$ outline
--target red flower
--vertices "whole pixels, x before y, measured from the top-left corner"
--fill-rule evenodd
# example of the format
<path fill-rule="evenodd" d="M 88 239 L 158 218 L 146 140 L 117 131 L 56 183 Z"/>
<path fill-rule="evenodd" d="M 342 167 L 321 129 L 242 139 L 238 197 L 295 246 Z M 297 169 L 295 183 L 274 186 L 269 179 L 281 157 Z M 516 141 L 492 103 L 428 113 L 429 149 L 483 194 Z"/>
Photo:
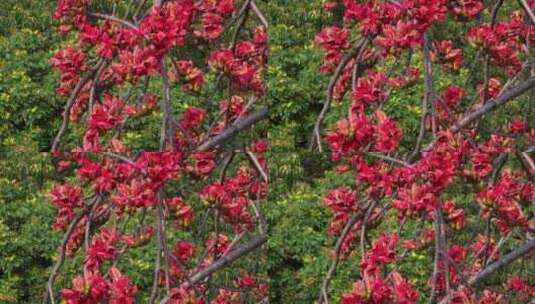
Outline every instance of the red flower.
<path fill-rule="evenodd" d="M 332 73 L 342 58 L 341 51 L 350 47 L 348 41 L 349 35 L 349 31 L 346 29 L 342 29 L 335 26 L 325 28 L 325 29 L 315 37 L 315 43 L 322 48 L 326 52 L 324 61 L 320 70 L 323 74 L 328 74 Z"/>
<path fill-rule="evenodd" d="M 251 152 L 258 154 L 262 154 L 266 153 L 269 148 L 269 145 L 267 141 L 265 140 L 258 140 L 256 141 L 250 145 L 250 148 Z"/>
<path fill-rule="evenodd" d="M 197 92 L 201 90 L 204 84 L 204 78 L 203 73 L 200 69 L 195 67 L 192 61 L 183 60 L 175 62 L 175 65 L 179 74 L 185 78 L 186 83 L 182 85 L 183 91 L 188 92 Z"/>
<path fill-rule="evenodd" d="M 489 48 L 497 43 L 497 38 L 494 33 L 492 29 L 489 25 L 483 25 L 471 28 L 468 33 L 468 40 L 473 46 L 483 48 Z"/>
<path fill-rule="evenodd" d="M 461 67 L 463 63 L 463 57 L 462 50 L 454 47 L 452 40 L 443 40 L 435 42 L 434 47 L 435 45 L 435 51 L 431 55 L 433 61 L 438 61 L 444 64 L 445 66 L 454 71 L 458 71 Z"/>
<path fill-rule="evenodd" d="M 81 208 L 83 204 L 81 197 L 81 189 L 75 187 L 68 184 L 64 184 L 66 185 L 56 186 L 49 194 L 49 198 L 58 210 L 55 223 L 53 224 L 53 228 L 57 230 L 66 230 L 69 224 L 75 216 L 74 208 Z"/>
<path fill-rule="evenodd" d="M 52 17 L 56 20 L 62 21 L 64 23 L 69 23 L 82 24 L 85 20 L 84 14 L 86 9 L 90 4 L 92 0 L 59 0 L 55 11 Z"/>
<path fill-rule="evenodd" d="M 462 20 L 469 20 L 473 19 L 480 14 L 484 7 L 483 1 L 479 0 L 457 0 L 453 2 L 453 6 L 452 11 Z"/>
<path fill-rule="evenodd" d="M 183 241 L 176 243 L 173 251 L 173 255 L 181 262 L 183 262 L 183 263 L 188 261 L 193 257 L 195 249 L 193 245 L 188 242 Z"/>
<path fill-rule="evenodd" d="M 82 207 L 81 194 L 81 189 L 68 184 L 57 186 L 50 192 L 49 197 L 53 204 L 58 208 L 62 208 L 69 207 L 67 208 Z"/>
<path fill-rule="evenodd" d="M 123 123 L 127 117 L 133 110 L 130 106 L 125 106 L 122 101 L 117 98 L 113 97 L 109 95 L 105 95 L 103 105 L 98 104 L 94 106 L 93 111 L 90 116 L 88 120 L 88 128 L 98 131 L 103 131 L 111 129 L 116 127 Z"/>
<path fill-rule="evenodd" d="M 315 43 L 327 51 L 331 50 L 348 48 L 349 46 L 348 42 L 349 32 L 347 29 L 341 28 L 335 26 L 331 26 L 323 29 L 315 38 Z"/>
<path fill-rule="evenodd" d="M 146 208 L 154 206 L 156 202 L 156 195 L 152 189 L 149 183 L 142 180 L 134 179 L 127 183 L 121 183 L 117 185 L 117 193 L 111 197 L 111 201 L 119 208 L 118 211 L 126 209 L 135 208 Z"/>
<path fill-rule="evenodd" d="M 450 227 L 455 230 L 459 230 L 463 229 L 466 225 L 466 217 L 465 212 L 462 208 L 457 208 L 453 201 L 446 201 L 443 206 L 443 210 L 446 217 L 446 220 Z"/>
<path fill-rule="evenodd" d="M 216 165 L 214 152 L 206 151 L 204 152 L 199 152 L 193 153 L 190 157 L 191 163 L 186 166 L 185 169 L 187 172 L 199 177 L 206 177 L 212 172 Z"/>
<path fill-rule="evenodd" d="M 387 81 L 387 77 L 383 73 L 377 72 L 371 72 L 366 76 L 358 79 L 357 84 L 355 90 L 352 94 L 352 102 L 362 106 L 367 106 L 373 103 L 383 101 L 386 95 L 383 91 L 383 87 Z"/>
<path fill-rule="evenodd" d="M 357 202 L 356 192 L 351 190 L 352 189 L 342 187 L 331 191 L 322 199 L 326 207 L 335 213 L 347 213 L 355 211 L 359 209 Z"/>
<path fill-rule="evenodd" d="M 235 59 L 233 54 L 232 51 L 223 49 L 213 52 L 208 59 L 208 65 L 214 69 L 221 70 L 227 71 L 226 72 L 230 71 L 230 68 Z"/>
<path fill-rule="evenodd" d="M 256 45 L 253 42 L 249 41 L 242 41 L 244 42 L 239 42 L 236 46 L 235 52 L 236 56 L 243 58 L 247 58 L 255 54 L 257 51 Z"/>
<path fill-rule="evenodd" d="M 457 245 L 453 245 L 449 248 L 448 253 L 448 255 L 451 260 L 458 264 L 462 263 L 465 259 L 467 256 L 467 252 L 465 248 L 461 246 Z"/>
<path fill-rule="evenodd" d="M 49 63 L 52 68 L 60 73 L 60 86 L 57 90 L 57 94 L 61 96 L 68 96 L 80 79 L 79 74 L 80 74 L 87 70 L 86 57 L 83 52 L 74 48 L 66 48 L 58 52 L 50 59 Z"/>
<path fill-rule="evenodd" d="M 452 107 L 456 107 L 460 102 L 466 95 L 466 94 L 465 90 L 459 87 L 454 85 L 449 85 L 445 90 L 442 95 L 443 100 L 445 101 L 450 108 Z"/>
<path fill-rule="evenodd" d="M 393 120 L 389 118 L 381 111 L 376 111 L 375 114 L 379 122 L 377 126 L 376 132 L 376 136 L 375 149 L 380 152 L 389 153 L 395 151 L 398 147 L 402 134 L 401 130 L 397 126 Z"/>
<path fill-rule="evenodd" d="M 110 285 L 110 304 L 132 304 L 136 302 L 135 298 L 138 291 L 138 288 L 130 282 L 128 278 L 123 276 L 117 268 L 112 267 L 108 272 L 112 281 Z"/>
<path fill-rule="evenodd" d="M 150 46 L 141 48 L 136 46 L 132 51 L 122 50 L 119 53 L 119 63 L 114 64 L 112 67 L 113 72 L 120 78 L 120 82 L 129 81 L 136 82 L 140 77 L 147 76 L 152 76 L 158 73 L 160 66 L 160 62 L 155 53 L 155 48 Z"/>
<path fill-rule="evenodd" d="M 114 260 L 117 256 L 119 252 L 115 245 L 121 240 L 119 232 L 115 230 L 111 229 L 102 229 L 99 234 L 94 237 L 86 255 L 85 264 L 86 269 L 93 271 L 98 271 L 98 269 L 103 262 L 108 261 Z"/>
<path fill-rule="evenodd" d="M 516 118 L 512 120 L 508 127 L 509 131 L 510 132 L 515 135 L 520 135 L 527 131 L 528 130 L 528 126 L 525 120 L 521 118 Z"/>
<path fill-rule="evenodd" d="M 212 42 L 221 37 L 224 31 L 223 24 L 224 20 L 222 16 L 218 14 L 214 13 L 207 12 L 202 15 L 202 30 L 194 32 L 195 36 L 204 39 L 209 42 Z"/>
<path fill-rule="evenodd" d="M 185 204 L 182 199 L 178 197 L 174 197 L 174 198 L 166 202 L 171 210 L 173 215 L 178 219 L 180 225 L 184 227 L 188 227 L 193 222 L 194 218 L 194 211 L 192 207 Z"/>
<path fill-rule="evenodd" d="M 212 205 L 217 204 L 222 205 L 228 203 L 231 199 L 226 190 L 224 186 L 220 184 L 213 184 L 205 187 L 200 191 L 199 195 L 202 201 L 206 204 Z"/>
<path fill-rule="evenodd" d="M 199 127 L 202 123 L 207 117 L 206 113 L 203 109 L 195 107 L 190 107 L 184 112 L 180 121 L 181 126 L 185 129 L 187 130 L 191 130 Z"/>
<path fill-rule="evenodd" d="M 214 232 L 207 241 L 206 240 L 206 244 L 207 249 L 210 253 L 214 253 L 214 250 L 216 254 L 220 255 L 224 254 L 227 251 L 229 244 L 230 246 L 229 239 L 226 235 L 220 233 L 216 235 Z"/>
<path fill-rule="evenodd" d="M 257 283 L 255 278 L 252 276 L 248 274 L 238 278 L 238 286 L 243 289 L 248 289 L 256 287 Z"/>
<path fill-rule="evenodd" d="M 388 235 L 383 233 L 373 242 L 372 247 L 367 253 L 361 264 L 361 272 L 365 275 L 377 275 L 379 271 L 381 266 L 392 263 L 396 260 L 396 253 L 395 248 L 399 239 L 396 234 Z"/>
<path fill-rule="evenodd" d="M 406 279 L 403 279 L 401 275 L 396 271 L 394 271 L 389 275 L 393 285 L 393 292 L 396 304 L 414 304 L 418 302 L 419 297 L 418 293 Z"/>
<path fill-rule="evenodd" d="M 167 304 L 205 304 L 205 302 L 201 298 L 197 296 L 195 290 L 193 289 L 187 289 L 183 287 L 178 287 L 180 288 L 172 288 L 170 298 Z"/>
<path fill-rule="evenodd" d="M 496 293 L 490 290 L 486 289 L 485 288 L 482 295 L 479 300 L 478 304 L 501 304 L 505 303 L 505 300 L 504 295 Z"/>
<path fill-rule="evenodd" d="M 107 299 L 109 291 L 109 286 L 100 273 L 96 272 L 97 273 L 89 273 L 81 277 L 77 277 L 72 280 L 72 289 L 63 289 L 61 292 L 61 299 L 68 304 L 82 304 L 101 303 Z"/>

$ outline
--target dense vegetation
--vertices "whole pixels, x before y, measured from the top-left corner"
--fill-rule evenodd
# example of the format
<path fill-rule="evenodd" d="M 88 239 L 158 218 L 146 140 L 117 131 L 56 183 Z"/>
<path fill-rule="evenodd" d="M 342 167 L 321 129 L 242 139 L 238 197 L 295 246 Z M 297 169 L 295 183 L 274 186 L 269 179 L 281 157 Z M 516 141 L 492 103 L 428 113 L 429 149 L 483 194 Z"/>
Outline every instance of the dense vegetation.
<path fill-rule="evenodd" d="M 313 39 L 325 28 L 340 22 L 342 17 L 325 12 L 325 1 L 272 0 L 256 2 L 269 20 L 269 54 L 266 73 L 267 88 L 265 99 L 270 110 L 270 120 L 267 127 L 252 130 L 251 137 L 268 137 L 270 148 L 265 157 L 269 165 L 269 191 L 262 206 L 269 230 L 269 240 L 254 257 L 219 275 L 214 285 L 232 285 L 236 276 L 243 275 L 243 269 L 254 269 L 255 277 L 268 284 L 270 303 L 314 303 L 318 298 L 324 277 L 333 260 L 333 251 L 337 238 L 327 233 L 332 215 L 322 200 L 333 189 L 355 186 L 355 176 L 350 173 L 342 174 L 329 153 L 318 153 L 309 149 L 310 137 L 323 103 L 330 77 L 319 72 L 325 54 Z M 63 236 L 51 229 L 56 211 L 49 201 L 49 194 L 58 184 L 74 180 L 72 172 L 58 172 L 54 158 L 48 153 L 60 124 L 65 98 L 55 95 L 60 81 L 50 66 L 49 59 L 61 49 L 73 43 L 74 38 L 61 39 L 57 34 L 58 24 L 52 18 L 56 5 L 55 1 L 5 0 L 0 5 L 0 303 L 41 303 L 50 271 L 58 257 L 57 248 Z M 421 102 L 424 89 L 423 75 L 416 84 L 401 90 L 393 90 L 383 110 L 404 132 L 397 155 L 411 153 L 419 131 L 422 114 Z M 478 96 L 477 85 L 485 81 L 480 54 L 467 47 L 464 53 L 465 64 L 456 71 L 438 68 L 434 72 L 436 92 L 442 92 L 452 84 L 468 84 L 467 96 Z M 147 246 L 126 256 L 120 268 L 124 275 L 134 282 L 141 291 L 138 297 L 140 304 L 148 301 L 152 284 L 152 270 L 156 241 L 151 241 Z M 521 96 L 522 101 L 493 114 L 492 119 L 486 119 L 476 140 L 485 141 L 496 129 L 503 133 L 513 117 L 522 117 L 532 129 L 535 121 L 533 97 Z M 155 114 L 137 120 L 124 134 L 124 143 L 136 152 L 158 150 L 158 145 L 161 115 Z M 486 226 L 475 219 L 479 211 L 474 205 L 474 193 L 477 186 L 459 183 L 448 189 L 448 198 L 472 215 L 468 220 L 466 232 L 456 234 L 450 241 L 461 244 L 477 232 L 486 234 Z M 422 292 L 421 303 L 428 301 L 425 291 L 429 289 L 429 265 L 433 264 L 433 250 L 410 251 L 399 270 L 415 289 Z M 357 250 L 340 264 L 330 284 L 330 297 L 336 304 L 343 294 L 351 293 L 352 283 L 360 279 L 361 258 Z M 535 286 L 535 262 L 528 256 L 512 264 L 506 272 L 494 274 L 486 283 L 504 289 L 512 273 L 526 279 L 528 284 Z M 208 87 L 198 95 L 184 94 L 179 87 L 172 88 L 171 96 L 182 101 L 175 110 L 179 113 L 190 107 L 199 106 L 208 98 L 220 99 L 225 96 L 208 76 Z M 409 55 L 388 57 L 379 69 L 398 75 L 405 73 L 406 61 L 414 68 L 424 69 L 424 54 L 419 50 Z M 431 27 L 428 33 L 433 40 L 452 39 L 456 34 L 458 41 L 471 25 L 448 19 L 444 25 Z M 70 288 L 72 279 L 79 275 L 84 256 L 69 259 L 57 279 L 56 288 Z M 347 104 L 341 102 L 334 105 L 324 124 L 327 132 L 334 132 L 337 120 L 347 112 Z M 414 222 L 406 224 L 401 236 L 407 240 L 423 229 L 433 229 L 433 222 Z M 78 124 L 65 137 L 65 145 L 69 147 L 80 145 L 85 131 L 83 124 Z M 400 224 L 395 214 L 389 214 L 381 224 L 380 230 L 371 232 L 372 240 L 382 231 L 396 230 Z M 190 230 L 181 231 L 171 237 L 169 241 L 199 237 L 194 231 L 202 229 L 200 222 Z M 168 191 L 171 196 L 199 190 L 202 186 L 195 180 L 179 189 Z M 519 7 L 516 1 L 502 5 L 498 18 L 505 19 Z M 522 163 L 512 157 L 507 164 L 511 170 L 523 171 Z M 93 1 L 96 8 L 110 11 L 110 1 Z M 151 80 L 148 84 L 148 92 L 158 92 L 161 82 Z M 190 49 L 179 55 L 189 58 L 205 55 Z M 504 247 L 504 253 L 521 244 L 520 237 Z M 489 10 L 473 23 L 488 22 L 491 18 Z M 533 223 L 533 207 L 524 204 L 524 208 Z M 491 67 L 495 75 L 503 75 L 499 67 Z M 125 227 L 134 227 L 137 222 L 125 223 Z M 527 149 L 528 143 L 521 143 L 518 148 Z M 527 302 L 509 297 L 509 301 Z M 498 1 L 487 1 L 487 7 Z"/>

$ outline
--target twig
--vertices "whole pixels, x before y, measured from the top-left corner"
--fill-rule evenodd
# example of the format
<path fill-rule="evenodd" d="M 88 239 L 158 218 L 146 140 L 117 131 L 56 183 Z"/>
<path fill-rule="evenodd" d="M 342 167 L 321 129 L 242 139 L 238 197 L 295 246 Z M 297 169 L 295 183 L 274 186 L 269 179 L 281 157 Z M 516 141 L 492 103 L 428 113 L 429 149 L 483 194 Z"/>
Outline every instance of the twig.
<path fill-rule="evenodd" d="M 252 0 L 250 4 L 251 8 L 260 20 L 263 25 L 266 29 L 267 30 L 269 26 L 267 19 L 264 15 L 259 9 L 256 4 L 254 0 Z"/>
<path fill-rule="evenodd" d="M 369 206 L 364 217 L 362 224 L 360 238 L 360 243 L 361 257 L 364 258 L 365 254 L 365 241 L 367 230 L 367 222 L 368 222 L 377 202 L 376 200 L 373 200 L 372 204 Z"/>
<path fill-rule="evenodd" d="M 92 200 L 71 222 L 65 233 L 62 243 L 59 250 L 59 256 L 57 261 L 52 270 L 47 283 L 47 290 L 43 299 L 43 303 L 48 303 L 55 304 L 54 292 L 53 287 L 55 279 L 59 273 L 60 270 L 63 265 L 65 259 L 66 251 L 67 244 L 72 234 L 80 221 L 89 211 L 93 204 L 95 204 L 99 198 L 99 196 L 95 196 Z"/>
<path fill-rule="evenodd" d="M 138 27 L 126 20 L 110 15 L 103 14 L 99 13 L 88 12 L 87 14 L 88 16 L 100 19 L 111 21 L 122 24 L 123 25 L 132 29 L 139 31 Z"/>
<path fill-rule="evenodd" d="M 489 265 L 477 274 L 471 277 L 468 281 L 469 287 L 474 286 L 484 280 L 489 276 L 500 269 L 510 264 L 516 260 L 528 254 L 535 249 L 535 238 L 531 238 L 533 239 L 528 240 L 525 244 L 506 255 L 498 261 L 494 263 Z M 446 304 L 445 298 L 438 304 Z"/>
<path fill-rule="evenodd" d="M 253 165 L 256 170 L 260 175 L 264 181 L 265 182 L 267 183 L 268 181 L 268 177 L 258 160 L 254 154 L 250 150 L 246 149 L 245 148 L 245 152 L 248 157 L 250 161 Z"/>
<path fill-rule="evenodd" d="M 69 118 L 71 109 L 79 94 L 82 89 L 89 79 L 94 76 L 94 75 L 102 63 L 103 64 L 104 60 L 101 60 L 95 69 L 92 69 L 85 74 L 78 83 L 75 87 L 70 96 L 67 102 L 63 112 L 63 119 L 62 124 L 52 143 L 51 152 L 56 152 L 63 136 L 68 126 Z"/>
<path fill-rule="evenodd" d="M 524 9 L 530 18 L 532 23 L 535 24 L 535 14 L 534 14 L 526 0 L 519 0 Z"/>
<path fill-rule="evenodd" d="M 231 49 L 234 53 L 237 42 L 239 34 L 241 30 L 245 24 L 248 17 L 249 8 L 251 1 L 252 0 L 246 0 L 243 4 L 239 12 L 238 11 L 238 16 L 239 20 L 233 35 L 230 49 Z"/>
<path fill-rule="evenodd" d="M 331 104 L 334 90 L 336 84 L 344 69 L 351 59 L 357 55 L 360 49 L 364 47 L 368 40 L 364 38 L 357 41 L 353 46 L 346 54 L 336 69 L 333 75 L 330 80 L 327 91 L 326 98 L 325 102 L 316 122 L 312 135 L 310 139 L 309 148 L 310 152 L 314 147 L 314 143 L 316 142 L 319 151 L 322 152 L 320 133 L 321 124 L 322 124 L 329 109 Z"/>
<path fill-rule="evenodd" d="M 423 141 L 426 131 L 426 121 L 430 113 L 429 109 L 432 96 L 433 92 L 432 68 L 431 64 L 430 51 L 430 43 L 426 33 L 424 36 L 424 44 L 423 48 L 424 60 L 424 80 L 425 88 L 424 97 L 422 101 L 422 116 L 420 122 L 420 126 L 419 133 L 413 152 L 409 155 L 407 159 L 409 163 L 413 162 L 419 154 L 422 146 Z"/>
<path fill-rule="evenodd" d="M 393 163 L 406 167 L 412 167 L 414 166 L 402 160 L 396 158 L 381 154 L 372 152 L 365 151 L 363 154 L 368 156 L 380 159 Z"/>
<path fill-rule="evenodd" d="M 318 299 L 318 304 L 322 304 L 323 303 L 328 304 L 328 291 L 330 282 L 332 279 L 332 277 L 336 272 L 337 267 L 339 263 L 342 246 L 345 239 L 351 230 L 354 225 L 364 216 L 363 212 L 359 212 L 352 216 L 344 228 L 337 241 L 335 245 L 335 259 L 332 263 L 323 281 Z"/>
<path fill-rule="evenodd" d="M 167 138 L 171 146 L 171 150 L 174 152 L 178 148 L 176 147 L 175 132 L 174 126 L 175 127 L 170 101 L 170 87 L 168 78 L 167 73 L 167 68 L 165 64 L 165 60 L 163 58 L 161 64 L 162 65 L 160 74 L 162 78 L 162 88 L 163 94 L 162 107 L 164 115 L 162 125 L 161 135 L 163 139 L 160 143 L 160 151 L 164 151 L 165 134 L 167 134 Z"/>

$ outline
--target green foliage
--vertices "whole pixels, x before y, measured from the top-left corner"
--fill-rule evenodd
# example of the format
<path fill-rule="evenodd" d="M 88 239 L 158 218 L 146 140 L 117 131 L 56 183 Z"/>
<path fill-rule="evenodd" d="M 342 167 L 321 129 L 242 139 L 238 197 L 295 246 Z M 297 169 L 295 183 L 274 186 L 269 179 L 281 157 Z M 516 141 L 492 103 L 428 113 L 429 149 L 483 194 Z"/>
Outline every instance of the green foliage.
<path fill-rule="evenodd" d="M 13 141 L 21 134 L 27 134 L 28 138 L 38 142 L 38 150 L 46 150 L 52 137 L 52 133 L 56 128 L 57 117 L 61 114 L 61 106 L 55 95 L 55 90 L 57 83 L 56 77 L 51 73 L 48 62 L 58 41 L 53 31 L 51 16 L 53 9 L 53 3 L 46 1 L 11 1 L 3 1 L 0 5 L 0 64 L 0 152 L 5 150 L 6 141 Z"/>
<path fill-rule="evenodd" d="M 24 147 L 13 145 L 8 146 L 10 152 L 0 152 L 0 208 L 0 303 L 35 303 L 42 296 L 43 288 L 36 288 L 44 286 L 55 248 L 58 243 L 59 237 L 51 230 L 51 226 L 55 212 L 46 199 L 46 190 L 50 185 L 53 178 L 53 171 L 47 154 L 36 153 L 36 145 L 26 138 Z"/>

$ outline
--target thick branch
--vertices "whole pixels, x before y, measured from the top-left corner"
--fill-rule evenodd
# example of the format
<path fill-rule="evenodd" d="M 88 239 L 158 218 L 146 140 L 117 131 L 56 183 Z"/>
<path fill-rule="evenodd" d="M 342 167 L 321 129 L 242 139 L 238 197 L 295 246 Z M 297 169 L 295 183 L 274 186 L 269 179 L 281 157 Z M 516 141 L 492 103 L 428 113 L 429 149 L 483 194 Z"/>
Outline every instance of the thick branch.
<path fill-rule="evenodd" d="M 221 257 L 216 261 L 212 264 L 207 267 L 202 271 L 197 273 L 190 277 L 190 281 L 195 284 L 201 281 L 205 278 L 219 270 L 227 266 L 239 258 L 253 251 L 257 248 L 264 244 L 268 239 L 267 235 L 258 235 L 254 239 L 232 251 L 226 255 Z"/>
<path fill-rule="evenodd" d="M 461 129 L 478 120 L 488 113 L 497 109 L 498 107 L 503 105 L 515 98 L 523 94 L 535 86 L 535 76 L 527 80 L 519 85 L 508 90 L 493 100 L 489 101 L 480 108 L 467 115 L 460 120 L 452 127 L 451 131 L 454 133 L 458 133 Z"/>
<path fill-rule="evenodd" d="M 489 276 L 497 271 L 502 268 L 510 264 L 516 260 L 528 254 L 535 249 L 535 238 L 532 238 L 523 245 L 515 250 L 506 255 L 498 261 L 488 266 L 477 274 L 471 277 L 468 281 L 468 285 L 471 287 L 476 285 L 487 278 Z M 447 297 L 446 297 L 438 304 L 447 304 Z"/>
<path fill-rule="evenodd" d="M 226 129 L 221 133 L 207 140 L 197 147 L 196 151 L 199 152 L 205 151 L 215 147 L 223 143 L 237 135 L 241 131 L 248 128 L 254 124 L 267 118 L 268 118 L 268 110 L 266 106 L 259 111 L 235 122 L 233 125 Z"/>
<path fill-rule="evenodd" d="M 476 285 L 501 268 L 508 265 L 517 259 L 527 254 L 532 250 L 535 249 L 535 237 L 523 245 L 505 256 L 500 260 L 488 266 L 483 270 L 473 277 L 469 279 L 468 283 L 472 286 Z"/>
<path fill-rule="evenodd" d="M 227 254 L 221 257 L 216 261 L 212 264 L 207 267 L 203 270 L 193 275 L 187 280 L 188 284 L 196 284 L 216 272 L 227 266 L 236 260 L 245 255 L 253 251 L 257 248 L 264 244 L 268 239 L 267 235 L 262 234 L 257 236 L 253 239 L 247 243 L 241 246 Z M 171 296 L 166 296 L 159 304 L 163 304 L 167 303 Z"/>

